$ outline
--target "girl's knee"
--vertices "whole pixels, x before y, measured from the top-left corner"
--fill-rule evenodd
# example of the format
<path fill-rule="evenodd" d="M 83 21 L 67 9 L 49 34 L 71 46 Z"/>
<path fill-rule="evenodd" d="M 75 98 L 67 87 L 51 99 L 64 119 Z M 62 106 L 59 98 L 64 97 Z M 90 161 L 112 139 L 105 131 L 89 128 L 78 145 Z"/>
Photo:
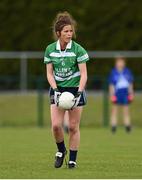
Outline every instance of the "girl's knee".
<path fill-rule="evenodd" d="M 61 125 L 57 123 L 55 124 L 56 123 L 52 124 L 52 130 L 55 131 L 59 131 L 61 129 Z"/>
<path fill-rule="evenodd" d="M 79 127 L 78 124 L 73 124 L 69 125 L 69 132 L 73 134 L 78 132 L 79 131 Z"/>

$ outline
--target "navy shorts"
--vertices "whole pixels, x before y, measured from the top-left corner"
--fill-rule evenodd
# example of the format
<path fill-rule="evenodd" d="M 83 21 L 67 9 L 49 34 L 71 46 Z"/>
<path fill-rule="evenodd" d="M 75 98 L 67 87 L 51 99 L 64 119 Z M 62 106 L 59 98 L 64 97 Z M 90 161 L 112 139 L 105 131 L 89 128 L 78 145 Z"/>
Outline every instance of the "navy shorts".
<path fill-rule="evenodd" d="M 128 99 L 128 94 L 126 93 L 127 94 L 120 93 L 116 93 L 117 100 L 116 104 L 121 105 L 126 105 L 130 104 L 129 100 Z"/>
<path fill-rule="evenodd" d="M 77 95 L 76 94 L 78 90 L 78 87 L 58 87 L 58 88 L 61 93 L 66 91 L 72 93 L 73 95 Z M 87 102 L 86 95 L 85 91 L 83 91 L 81 95 L 81 96 L 78 106 L 84 106 Z M 50 104 L 55 104 L 54 99 L 54 91 L 50 86 L 49 92 L 50 100 Z"/>

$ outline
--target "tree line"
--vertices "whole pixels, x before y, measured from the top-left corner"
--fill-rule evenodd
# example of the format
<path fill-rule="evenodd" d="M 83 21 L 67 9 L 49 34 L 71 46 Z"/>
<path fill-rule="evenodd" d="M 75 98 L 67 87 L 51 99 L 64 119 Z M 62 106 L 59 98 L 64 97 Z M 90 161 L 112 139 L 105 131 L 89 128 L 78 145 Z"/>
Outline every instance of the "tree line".
<path fill-rule="evenodd" d="M 142 13 L 141 9 L 142 5 L 142 0 L 137 0 L 133 1 L 129 0 L 84 0 L 53 0 L 15 0 L 12 1 L 8 0 L 1 0 L 0 5 L 0 51 L 44 51 L 47 45 L 53 41 L 52 30 L 52 22 L 56 14 L 60 11 L 68 11 L 77 20 L 77 36 L 76 41 L 80 43 L 85 49 L 90 50 L 142 50 Z M 89 69 L 89 74 L 103 74 L 105 75 L 113 64 L 111 59 L 107 64 L 105 59 L 101 62 L 92 58 L 88 65 Z M 0 74 L 4 75 L 8 74 L 13 75 L 19 75 L 19 63 L 17 60 L 13 61 L 0 60 Z M 40 75 L 44 73 L 45 69 L 41 59 L 36 63 L 34 59 L 28 62 L 29 66 L 29 74 Z M 128 62 L 129 65 L 137 76 L 141 74 L 142 61 L 134 59 Z M 10 62 L 11 64 L 9 69 L 8 67 Z"/>

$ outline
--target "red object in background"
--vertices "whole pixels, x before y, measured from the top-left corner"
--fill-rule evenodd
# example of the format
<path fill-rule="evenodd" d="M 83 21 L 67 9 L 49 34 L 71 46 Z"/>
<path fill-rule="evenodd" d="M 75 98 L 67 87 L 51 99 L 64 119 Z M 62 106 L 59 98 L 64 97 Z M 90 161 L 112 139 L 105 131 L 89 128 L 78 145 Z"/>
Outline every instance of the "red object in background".
<path fill-rule="evenodd" d="M 134 97 L 134 95 L 133 94 L 129 94 L 128 97 L 128 101 L 131 102 L 133 101 Z"/>
<path fill-rule="evenodd" d="M 116 103 L 117 101 L 117 97 L 114 95 L 110 97 L 111 102 Z"/>

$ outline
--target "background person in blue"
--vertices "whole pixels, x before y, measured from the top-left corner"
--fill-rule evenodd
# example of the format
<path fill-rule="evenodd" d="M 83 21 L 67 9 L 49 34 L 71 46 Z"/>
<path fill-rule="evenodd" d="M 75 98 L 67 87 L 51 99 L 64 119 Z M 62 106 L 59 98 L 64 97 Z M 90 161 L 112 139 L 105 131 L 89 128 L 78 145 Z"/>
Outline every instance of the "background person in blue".
<path fill-rule="evenodd" d="M 132 102 L 134 97 L 133 82 L 133 76 L 131 72 L 126 66 L 126 62 L 125 58 L 120 56 L 115 59 L 115 66 L 112 70 L 109 77 L 109 89 L 110 99 L 112 103 L 111 116 L 111 124 L 112 132 L 116 132 L 117 127 L 118 115 L 118 107 L 121 106 L 123 111 L 123 115 L 124 123 L 126 130 L 126 132 L 130 132 L 131 130 L 131 124 L 130 119 L 129 106 L 130 102 Z"/>

